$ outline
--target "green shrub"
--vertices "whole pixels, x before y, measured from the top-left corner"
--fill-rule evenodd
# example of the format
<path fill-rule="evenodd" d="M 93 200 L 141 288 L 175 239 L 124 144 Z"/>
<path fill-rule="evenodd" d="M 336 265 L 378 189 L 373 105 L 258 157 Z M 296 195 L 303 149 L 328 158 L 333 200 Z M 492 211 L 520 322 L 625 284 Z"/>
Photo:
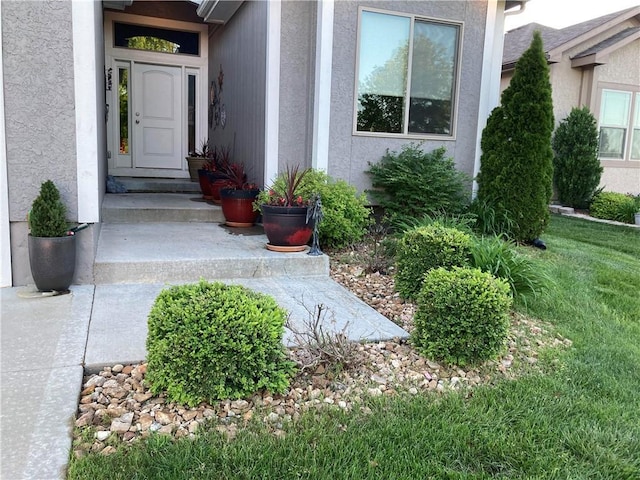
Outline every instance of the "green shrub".
<path fill-rule="evenodd" d="M 634 223 L 634 214 L 640 210 L 640 197 L 636 197 L 614 192 L 601 192 L 594 197 L 590 207 L 590 213 L 592 217 L 628 223 Z"/>
<path fill-rule="evenodd" d="M 425 276 L 423 285 L 418 297 L 412 341 L 416 348 L 425 356 L 460 365 L 482 361 L 493 357 L 500 353 L 505 344 L 509 325 L 509 312 L 512 300 L 507 283 L 503 280 L 494 278 L 491 274 L 476 269 L 453 267 L 452 271 L 442 268 L 432 270 Z"/>
<path fill-rule="evenodd" d="M 453 228 L 470 234 L 473 233 L 473 228 L 476 222 L 476 217 L 474 213 L 452 214 L 441 213 L 432 215 L 425 215 L 421 218 L 415 218 L 397 219 L 391 223 L 394 230 L 401 233 L 413 229 L 434 224 L 435 223 L 448 228 Z"/>
<path fill-rule="evenodd" d="M 28 216 L 28 223 L 31 235 L 35 237 L 61 237 L 66 235 L 68 230 L 68 224 L 66 220 L 66 208 L 61 199 L 59 191 L 55 185 L 50 179 L 42 183 L 39 194 L 34 201 Z"/>
<path fill-rule="evenodd" d="M 245 397 L 263 389 L 282 394 L 287 389 L 294 364 L 287 360 L 282 341 L 287 313 L 271 297 L 240 287 L 202 281 L 198 283 L 171 287 L 162 291 L 156 299 L 148 318 L 148 370 L 146 378 L 153 392 L 166 391 L 170 400 L 193 406 L 203 401 Z"/>
<path fill-rule="evenodd" d="M 596 119 L 586 106 L 581 108 L 573 108 L 567 118 L 560 123 L 553 136 L 552 146 L 554 153 L 554 183 L 557 189 L 560 201 L 566 205 L 577 208 L 587 208 L 599 185 L 603 169 L 598 158 L 598 132 Z"/>
<path fill-rule="evenodd" d="M 367 172 L 371 175 L 373 189 L 369 191 L 373 199 L 377 201 L 391 218 L 421 218 L 426 215 L 441 213 L 453 214 L 462 212 L 470 200 L 469 177 L 456 169 L 452 158 L 445 157 L 446 150 L 444 147 L 436 149 L 429 153 L 423 151 L 420 144 L 412 143 L 403 147 L 400 152 L 387 152 L 377 164 L 371 164 Z"/>
<path fill-rule="evenodd" d="M 518 252 L 515 244 L 496 236 L 491 237 L 475 237 L 471 246 L 471 265 L 498 278 L 505 280 L 509 285 L 513 296 L 531 295 L 535 296 L 548 288 L 551 279 L 541 265 L 535 262 L 533 258 Z"/>
<path fill-rule="evenodd" d="M 398 242 L 397 249 L 397 273 L 395 279 L 395 288 L 403 298 L 415 299 L 420 290 L 425 273 L 434 268 L 442 267 L 463 266 L 468 265 L 470 253 L 471 237 L 467 234 L 456 229 L 448 228 L 437 223 L 407 231 Z"/>
<path fill-rule="evenodd" d="M 371 222 L 371 210 L 366 206 L 367 199 L 365 194 L 358 194 L 356 188 L 345 181 L 340 179 L 336 180 L 319 170 L 313 170 L 303 179 L 302 192 L 318 192 L 321 196 L 323 219 L 319 228 L 319 236 L 322 247 L 339 248 L 361 241 L 366 233 Z"/>
<path fill-rule="evenodd" d="M 510 231 L 500 232 L 520 242 L 531 241 L 539 237 L 546 227 L 550 217 L 548 207 L 552 192 L 553 171 L 551 141 L 554 123 L 549 70 L 540 33 L 536 31 L 530 46 L 517 62 L 509 87 L 502 92 L 501 105 L 492 111 L 482 135 L 481 146 L 482 150 L 480 171 L 477 178 L 479 201 L 488 205 L 495 210 L 495 219 L 501 222 L 506 215 L 512 223 Z"/>

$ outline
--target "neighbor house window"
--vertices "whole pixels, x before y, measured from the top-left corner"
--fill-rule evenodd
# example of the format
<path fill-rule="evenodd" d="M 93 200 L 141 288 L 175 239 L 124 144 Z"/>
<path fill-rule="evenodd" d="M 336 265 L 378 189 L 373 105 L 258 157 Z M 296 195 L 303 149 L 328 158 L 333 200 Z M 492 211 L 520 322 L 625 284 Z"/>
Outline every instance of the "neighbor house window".
<path fill-rule="evenodd" d="M 408 15 L 362 10 L 360 20 L 356 115 L 356 132 L 408 135 L 432 135 L 453 136 L 453 129 L 460 35 L 461 25 L 438 22 Z"/>
<path fill-rule="evenodd" d="M 611 160 L 640 160 L 640 93 L 628 91 L 609 89 L 603 89 L 601 95 L 599 122 L 599 156 L 604 159 Z"/>

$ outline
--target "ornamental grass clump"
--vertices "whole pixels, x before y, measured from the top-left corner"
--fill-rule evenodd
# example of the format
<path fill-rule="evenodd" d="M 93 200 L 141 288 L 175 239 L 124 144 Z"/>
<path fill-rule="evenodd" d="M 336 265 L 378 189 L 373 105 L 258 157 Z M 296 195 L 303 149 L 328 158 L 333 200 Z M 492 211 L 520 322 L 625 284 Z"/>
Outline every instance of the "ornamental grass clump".
<path fill-rule="evenodd" d="M 395 279 L 395 287 L 402 297 L 408 299 L 415 299 L 422 286 L 425 273 L 434 268 L 443 267 L 464 266 L 469 264 L 471 241 L 471 236 L 454 228 L 448 228 L 436 222 L 432 224 L 410 230 L 405 233 L 398 243 L 396 252 L 397 258 L 396 263 L 397 273 Z"/>
<path fill-rule="evenodd" d="M 423 286 L 418 296 L 416 313 L 414 317 L 414 330 L 412 334 L 412 342 L 419 352 L 428 357 L 459 365 L 481 362 L 494 357 L 503 350 L 507 336 L 509 324 L 509 313 L 512 303 L 508 282 L 476 269 L 461 267 L 454 267 L 450 270 L 440 268 L 432 270 L 425 275 Z"/>
<path fill-rule="evenodd" d="M 165 392 L 170 400 L 191 406 L 225 398 L 240 399 L 262 390 L 282 394 L 288 387 L 290 378 L 294 371 L 294 363 L 288 360 L 282 342 L 287 312 L 276 304 L 274 298 L 240 287 L 202 281 L 198 283 L 171 287 L 162 291 L 157 298 L 149 315 L 147 340 L 148 368 L 146 379 L 154 393 Z"/>
<path fill-rule="evenodd" d="M 600 192 L 594 198 L 590 207 L 590 215 L 596 218 L 617 221 L 630 224 L 634 223 L 634 214 L 640 211 L 640 196 L 636 197 L 616 192 Z"/>

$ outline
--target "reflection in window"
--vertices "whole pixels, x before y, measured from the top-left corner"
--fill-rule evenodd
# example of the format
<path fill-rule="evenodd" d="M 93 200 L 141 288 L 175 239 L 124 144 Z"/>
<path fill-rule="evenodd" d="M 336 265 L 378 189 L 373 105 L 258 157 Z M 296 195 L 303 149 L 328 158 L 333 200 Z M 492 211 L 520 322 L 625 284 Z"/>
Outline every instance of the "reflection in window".
<path fill-rule="evenodd" d="M 603 90 L 602 95 L 600 118 L 599 156 L 605 158 L 624 159 L 625 155 L 625 148 L 632 96 L 630 92 L 611 90 Z"/>
<path fill-rule="evenodd" d="M 116 22 L 114 25 L 114 46 L 158 52 L 176 54 L 182 54 L 199 55 L 199 33 L 165 29 L 156 27 L 128 24 Z"/>
<path fill-rule="evenodd" d="M 363 11 L 361 16 L 358 78 L 357 131 L 408 134 L 433 134 L 452 135 L 453 102 L 455 89 L 459 31 L 459 26 L 414 19 L 404 16 Z"/>
<path fill-rule="evenodd" d="M 636 93 L 635 98 L 635 113 L 634 117 L 632 137 L 631 154 L 631 159 L 636 160 L 640 160 L 640 93 Z"/>
<path fill-rule="evenodd" d="M 188 77 L 188 115 L 187 113 L 188 123 L 187 127 L 188 131 L 188 152 L 192 152 L 196 151 L 196 134 L 195 130 L 196 122 L 195 123 L 196 115 L 196 76 L 190 74 Z"/>
<path fill-rule="evenodd" d="M 120 133 L 119 140 L 119 154 L 129 154 L 129 77 L 127 68 L 119 68 L 118 82 L 119 104 L 119 129 Z"/>

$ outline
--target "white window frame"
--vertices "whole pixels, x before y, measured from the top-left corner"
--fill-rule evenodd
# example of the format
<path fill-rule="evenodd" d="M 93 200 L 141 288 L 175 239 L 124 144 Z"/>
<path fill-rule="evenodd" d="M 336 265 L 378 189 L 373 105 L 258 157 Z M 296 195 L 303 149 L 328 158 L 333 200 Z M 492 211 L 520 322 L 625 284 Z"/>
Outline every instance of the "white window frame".
<path fill-rule="evenodd" d="M 631 100 L 625 126 L 626 132 L 623 148 L 623 153 L 622 158 L 616 158 L 600 156 L 599 149 L 598 153 L 600 161 L 606 165 L 611 166 L 636 167 L 640 167 L 640 158 L 631 158 L 631 149 L 634 133 L 634 127 L 640 129 L 640 127 L 635 127 L 634 122 L 636 113 L 640 108 L 640 86 L 634 85 L 603 83 L 598 86 L 598 94 L 597 98 L 598 104 L 598 116 L 598 136 L 600 137 L 601 128 L 611 127 L 612 128 L 622 128 L 621 125 L 602 124 L 603 104 L 603 97 L 606 92 L 617 92 L 630 94 Z"/>
<path fill-rule="evenodd" d="M 355 74 L 353 102 L 353 110 L 352 135 L 357 136 L 428 140 L 439 140 L 452 141 L 456 140 L 458 109 L 460 94 L 460 82 L 464 32 L 464 22 L 437 18 L 427 16 L 367 7 L 358 7 L 358 23 L 356 43 Z M 410 18 L 409 47 L 407 69 L 407 79 L 403 125 L 404 129 L 403 133 L 377 132 L 360 131 L 357 129 L 359 73 L 360 65 L 360 46 L 363 12 L 368 12 Z M 432 134 L 412 133 L 408 132 L 409 104 L 411 81 L 413 43 L 414 27 L 417 21 L 455 26 L 459 29 L 454 78 L 454 84 L 452 91 L 451 134 Z"/>

